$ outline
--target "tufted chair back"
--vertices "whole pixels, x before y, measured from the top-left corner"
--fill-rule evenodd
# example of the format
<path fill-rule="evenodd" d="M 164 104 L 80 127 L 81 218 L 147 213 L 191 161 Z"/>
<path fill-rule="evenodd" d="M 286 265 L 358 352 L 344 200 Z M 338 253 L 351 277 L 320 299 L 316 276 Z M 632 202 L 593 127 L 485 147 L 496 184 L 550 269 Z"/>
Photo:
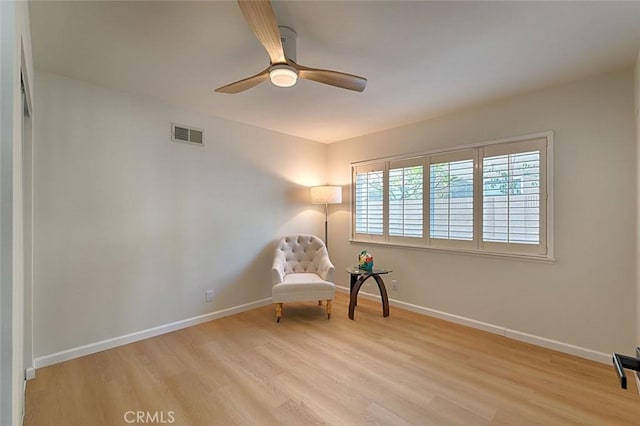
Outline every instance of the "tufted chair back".
<path fill-rule="evenodd" d="M 319 238 L 310 234 L 301 234 L 283 237 L 279 242 L 275 251 L 272 273 L 273 284 L 282 283 L 286 274 L 297 273 L 315 273 L 321 276 L 324 280 L 333 282 L 333 276 L 334 268 L 330 261 L 328 261 L 328 253 L 324 242 Z"/>

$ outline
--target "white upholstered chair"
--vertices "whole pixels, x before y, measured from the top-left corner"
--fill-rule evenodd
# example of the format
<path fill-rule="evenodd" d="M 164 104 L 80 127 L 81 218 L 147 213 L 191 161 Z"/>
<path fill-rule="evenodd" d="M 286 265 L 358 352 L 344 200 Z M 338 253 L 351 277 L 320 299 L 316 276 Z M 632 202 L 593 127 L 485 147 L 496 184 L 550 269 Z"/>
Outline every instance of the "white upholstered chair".
<path fill-rule="evenodd" d="M 290 302 L 317 301 L 320 306 L 325 299 L 326 303 L 327 317 L 330 318 L 331 313 L 332 301 L 335 297 L 335 286 L 334 282 L 335 268 L 331 262 L 325 245 L 322 240 L 313 235 L 307 234 L 286 236 L 282 238 L 276 247 L 272 269 L 272 279 L 273 283 L 272 294 L 273 301 L 276 305 L 276 321 L 279 322 L 282 315 L 283 303 Z"/>

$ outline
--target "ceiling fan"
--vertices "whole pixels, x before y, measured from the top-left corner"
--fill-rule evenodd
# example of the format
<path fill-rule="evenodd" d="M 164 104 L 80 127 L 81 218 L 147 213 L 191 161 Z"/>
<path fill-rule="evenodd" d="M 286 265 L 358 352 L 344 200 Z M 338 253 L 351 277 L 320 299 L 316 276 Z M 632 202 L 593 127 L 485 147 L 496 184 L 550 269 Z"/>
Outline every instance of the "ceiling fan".
<path fill-rule="evenodd" d="M 275 85 L 281 87 L 291 87 L 296 83 L 298 78 L 310 80 L 345 89 L 361 92 L 366 88 L 367 79 L 359 76 L 335 71 L 305 67 L 296 63 L 296 33 L 291 28 L 278 26 L 270 0 L 238 0 L 240 8 L 247 22 L 269 55 L 270 65 L 262 71 L 252 76 L 223 86 L 215 89 L 216 92 L 233 94 L 241 92 L 251 88 L 268 79 Z"/>

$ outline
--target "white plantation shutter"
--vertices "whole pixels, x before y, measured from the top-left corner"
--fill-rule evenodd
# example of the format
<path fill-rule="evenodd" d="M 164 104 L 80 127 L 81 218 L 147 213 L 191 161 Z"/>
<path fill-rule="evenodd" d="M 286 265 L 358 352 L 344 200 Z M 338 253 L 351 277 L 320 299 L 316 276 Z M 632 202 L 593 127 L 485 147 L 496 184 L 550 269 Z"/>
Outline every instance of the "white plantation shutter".
<path fill-rule="evenodd" d="M 384 236 L 384 163 L 375 165 L 361 166 L 354 168 L 354 202 L 355 206 L 354 223 L 354 228 L 356 236 L 361 237 Z"/>
<path fill-rule="evenodd" d="M 390 239 L 398 240 L 404 238 L 415 241 L 424 237 L 424 219 L 423 215 L 424 205 L 424 157 L 421 158 L 390 162 L 388 177 L 388 232 Z"/>
<path fill-rule="evenodd" d="M 471 246 L 474 239 L 474 164 L 475 152 L 470 150 L 431 156 L 430 163 L 429 188 L 429 221 L 430 237 L 433 244 L 444 245 Z"/>
<path fill-rule="evenodd" d="M 546 253 L 546 180 L 546 140 L 539 139 L 507 144 L 488 146 L 483 149 L 482 160 L 482 241 L 484 246 L 500 250 L 524 252 Z"/>
<path fill-rule="evenodd" d="M 402 158 L 396 157 L 352 165 L 352 238 L 357 241 L 377 241 L 382 243 L 463 251 L 513 255 L 534 258 L 553 259 L 552 208 L 550 195 L 554 181 L 547 169 L 552 169 L 553 133 L 547 132 L 497 142 L 469 145 L 453 150 L 419 154 Z"/>

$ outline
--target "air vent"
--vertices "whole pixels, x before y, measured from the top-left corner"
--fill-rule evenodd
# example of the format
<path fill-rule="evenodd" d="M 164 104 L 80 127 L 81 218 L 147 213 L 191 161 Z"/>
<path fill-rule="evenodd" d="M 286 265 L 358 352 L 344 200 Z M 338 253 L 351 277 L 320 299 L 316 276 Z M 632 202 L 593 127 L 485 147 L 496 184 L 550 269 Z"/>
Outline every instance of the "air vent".
<path fill-rule="evenodd" d="M 190 142 L 201 144 L 203 144 L 203 132 L 198 130 L 192 129 L 190 129 Z"/>
<path fill-rule="evenodd" d="M 172 123 L 171 126 L 171 139 L 172 141 L 188 143 L 203 146 L 204 144 L 204 131 L 200 129 L 193 128 L 188 126 Z"/>

